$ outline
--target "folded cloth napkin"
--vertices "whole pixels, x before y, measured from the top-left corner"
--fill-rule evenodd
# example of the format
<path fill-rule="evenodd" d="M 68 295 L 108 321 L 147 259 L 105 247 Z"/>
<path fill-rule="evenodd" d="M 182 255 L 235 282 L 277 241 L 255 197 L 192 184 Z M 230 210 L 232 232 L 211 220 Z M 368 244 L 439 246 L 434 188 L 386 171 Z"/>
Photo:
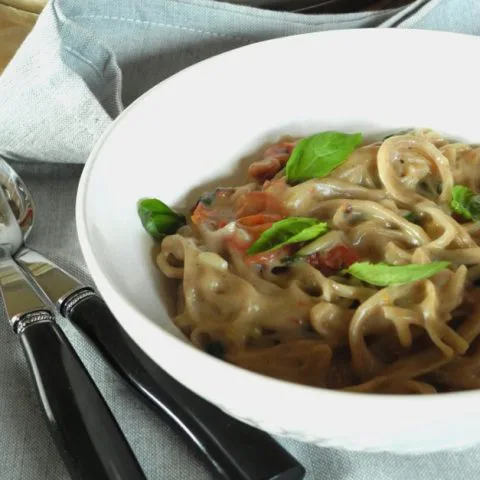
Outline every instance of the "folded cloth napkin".
<path fill-rule="evenodd" d="M 358 27 L 399 27 L 437 29 L 480 34 L 480 0 L 417 0 L 403 8 L 342 15 L 304 15 L 273 12 L 206 0 L 55 0 L 48 4 L 30 35 L 0 78 L 0 151 L 10 157 L 32 191 L 40 213 L 29 243 L 84 280 L 90 282 L 77 242 L 74 220 L 75 191 L 82 166 L 96 140 L 123 108 L 156 83 L 184 67 L 215 54 L 256 41 L 305 32 Z M 4 318 L 0 332 L 0 480 L 67 480 L 68 476 L 49 436 L 34 394 L 19 344 Z M 134 397 L 112 373 L 99 356 L 68 323 L 61 323 L 112 409 L 150 480 L 211 479 L 207 470 L 169 427 Z M 282 438 L 280 442 L 306 466 L 309 480 L 406 480 L 477 478 L 480 470 L 480 447 L 462 451 L 416 456 L 349 452 L 305 444 Z"/>

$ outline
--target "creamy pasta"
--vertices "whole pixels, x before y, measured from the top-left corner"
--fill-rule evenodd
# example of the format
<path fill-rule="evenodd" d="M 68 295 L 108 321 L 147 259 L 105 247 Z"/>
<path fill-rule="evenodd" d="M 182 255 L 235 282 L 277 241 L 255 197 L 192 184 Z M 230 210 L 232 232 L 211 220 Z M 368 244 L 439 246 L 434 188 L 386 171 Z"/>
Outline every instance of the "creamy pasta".
<path fill-rule="evenodd" d="M 165 276 L 178 281 L 178 311 L 174 322 L 196 346 L 231 363 L 259 373 L 302 384 L 359 392 L 396 393 L 431 393 L 480 387 L 480 207 L 477 213 L 476 196 L 480 189 L 480 147 L 453 142 L 430 130 L 415 130 L 372 143 L 361 142 L 350 149 L 343 137 L 344 157 L 324 143 L 308 145 L 300 139 L 285 138 L 261 151 L 249 167 L 247 181 L 238 187 L 220 187 L 203 195 L 187 217 L 186 224 L 163 238 L 156 263 Z M 293 230 L 268 240 L 267 236 L 284 224 Z M 311 172 L 310 153 L 315 161 L 318 174 Z M 411 274 L 418 266 L 424 277 Z M 329 172 L 324 167 L 336 158 Z M 301 157 L 304 166 L 292 164 Z M 366 262 L 375 267 L 371 273 Z"/>

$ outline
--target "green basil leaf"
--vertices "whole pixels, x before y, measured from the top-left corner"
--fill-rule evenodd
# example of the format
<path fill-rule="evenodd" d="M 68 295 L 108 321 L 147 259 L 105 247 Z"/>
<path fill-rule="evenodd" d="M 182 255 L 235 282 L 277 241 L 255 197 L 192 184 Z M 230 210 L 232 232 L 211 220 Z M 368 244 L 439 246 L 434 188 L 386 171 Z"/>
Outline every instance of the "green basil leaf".
<path fill-rule="evenodd" d="M 470 200 L 468 207 L 472 218 L 475 222 L 476 221 L 480 220 L 480 195 L 474 195 Z"/>
<path fill-rule="evenodd" d="M 469 210 L 468 205 L 470 201 L 473 196 L 473 192 L 467 187 L 459 185 L 455 185 L 452 190 L 451 209 L 456 213 L 461 215 L 467 219 L 471 220 L 472 216 Z"/>
<path fill-rule="evenodd" d="M 328 231 L 328 225 L 324 222 L 319 222 L 319 223 L 310 227 L 306 228 L 295 235 L 289 239 L 287 243 L 297 243 L 309 241 L 315 239 L 320 236 L 324 234 Z"/>
<path fill-rule="evenodd" d="M 360 133 L 354 134 L 349 134 L 338 132 L 326 131 L 300 140 L 294 148 L 286 165 L 286 177 L 289 182 L 299 182 L 313 178 L 320 178 L 325 176 L 345 161 L 355 148 L 361 144 L 363 138 Z"/>
<path fill-rule="evenodd" d="M 408 212 L 404 217 L 407 221 L 412 222 L 410 223 L 418 224 L 420 219 L 418 215 L 416 213 L 412 212 Z"/>
<path fill-rule="evenodd" d="M 390 265 L 383 263 L 373 264 L 369 262 L 357 262 L 353 264 L 345 271 L 355 277 L 370 284 L 378 286 L 400 285 L 428 278 L 434 275 L 449 266 L 451 262 L 445 261 L 437 261 L 427 264 Z"/>
<path fill-rule="evenodd" d="M 465 186 L 459 185 L 455 185 L 452 190 L 451 208 L 455 213 L 459 214 L 468 220 L 472 220 L 476 221 L 480 220 L 480 195 L 475 195 L 474 192 Z"/>
<path fill-rule="evenodd" d="M 174 233 L 182 226 L 186 224 L 186 221 L 184 216 L 175 212 L 160 200 L 153 198 L 140 199 L 137 205 L 137 211 L 143 226 L 150 235 L 157 240 L 161 240 L 165 235 Z"/>
<path fill-rule="evenodd" d="M 312 240 L 327 232 L 328 228 L 327 224 L 310 217 L 290 217 L 285 219 L 275 222 L 270 228 L 263 232 L 260 236 L 250 247 L 247 251 L 248 254 L 252 254 L 265 251 L 277 249 L 284 245 Z"/>

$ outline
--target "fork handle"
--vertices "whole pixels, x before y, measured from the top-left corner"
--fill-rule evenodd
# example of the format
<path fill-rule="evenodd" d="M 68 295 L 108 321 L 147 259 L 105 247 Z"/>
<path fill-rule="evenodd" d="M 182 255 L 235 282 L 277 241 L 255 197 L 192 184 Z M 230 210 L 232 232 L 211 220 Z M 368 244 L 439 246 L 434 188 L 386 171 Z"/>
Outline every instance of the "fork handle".
<path fill-rule="evenodd" d="M 183 386 L 152 361 L 127 335 L 101 298 L 93 292 L 86 289 L 73 294 L 63 305 L 69 304 L 72 306 L 61 309 L 62 314 L 75 324 L 98 349 L 123 379 L 135 391 L 152 407 L 170 420 L 204 455 L 218 475 L 227 480 L 302 480 L 305 474 L 305 469 L 297 460 L 268 434 L 235 419 L 227 415 Z"/>
<path fill-rule="evenodd" d="M 52 318 L 47 317 L 41 321 L 24 322 L 22 327 L 17 330 L 34 380 L 36 389 L 46 415 L 51 433 L 73 480 L 146 480 L 144 475 L 130 447 L 103 398 L 64 334 Z"/>

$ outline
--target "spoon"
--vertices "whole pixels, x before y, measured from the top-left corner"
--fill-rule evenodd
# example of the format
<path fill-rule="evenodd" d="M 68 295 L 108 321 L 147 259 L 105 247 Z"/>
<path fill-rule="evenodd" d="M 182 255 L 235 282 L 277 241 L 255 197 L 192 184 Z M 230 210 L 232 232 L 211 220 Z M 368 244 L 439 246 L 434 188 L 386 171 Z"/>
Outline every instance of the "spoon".
<path fill-rule="evenodd" d="M 12 257 L 19 249 L 23 241 L 22 232 L 10 207 L 4 191 L 0 187 L 0 214 L 2 218 L 0 229 L 0 285 L 6 311 L 13 330 L 19 337 L 42 405 L 54 440 L 72 478 L 78 480 L 100 479 L 105 480 L 146 480 L 144 475 L 128 443 L 103 398 L 64 334 L 55 321 L 55 316 L 49 306 L 36 292 L 23 271 Z"/>
<path fill-rule="evenodd" d="M 92 342 L 122 379 L 151 407 L 169 420 L 203 455 L 214 472 L 225 480 L 302 480 L 306 471 L 301 464 L 268 434 L 233 418 L 184 387 L 153 362 L 128 336 L 114 317 L 101 297 L 89 287 L 82 285 L 73 277 L 38 253 L 24 246 L 16 256 L 17 262 L 28 271 L 53 304 Z M 0 183 L 7 191 L 25 240 L 32 228 L 36 212 L 32 198 L 26 186 L 16 172 L 0 157 Z"/>

